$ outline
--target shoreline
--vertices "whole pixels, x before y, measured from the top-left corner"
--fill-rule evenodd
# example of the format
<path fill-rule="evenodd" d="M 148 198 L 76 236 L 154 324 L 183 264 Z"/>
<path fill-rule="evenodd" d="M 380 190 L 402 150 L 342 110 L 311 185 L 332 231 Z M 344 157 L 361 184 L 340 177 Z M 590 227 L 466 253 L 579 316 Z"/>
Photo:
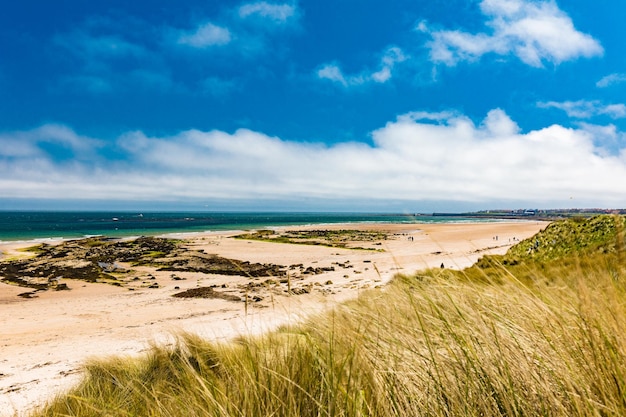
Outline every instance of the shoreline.
<path fill-rule="evenodd" d="M 361 230 L 364 226 L 372 225 L 372 229 L 377 229 L 389 227 L 390 229 L 396 226 L 415 226 L 418 230 L 420 225 L 449 224 L 453 225 L 464 224 L 481 224 L 502 223 L 506 224 L 527 223 L 549 223 L 553 220 L 545 219 L 500 219 L 496 218 L 474 219 L 467 219 L 461 220 L 451 220 L 435 222 L 408 222 L 404 223 L 392 222 L 375 222 L 317 223 L 286 225 L 267 225 L 251 228 L 227 228 L 220 230 L 188 231 L 184 229 L 169 231 L 162 231 L 151 233 L 147 230 L 145 234 L 127 234 L 115 236 L 103 234 L 95 234 L 72 237 L 59 236 L 4 240 L 0 239 L 0 260 L 2 262 L 3 248 L 17 248 L 22 249 L 41 244 L 49 244 L 54 245 L 65 242 L 94 238 L 101 238 L 113 240 L 130 240 L 145 237 L 159 237 L 169 239 L 179 239 L 183 240 L 198 237 L 214 235 L 226 235 L 241 234 L 257 230 L 274 230 L 310 228 L 329 229 L 343 228 L 348 230 L 352 225 Z"/>
<path fill-rule="evenodd" d="M 146 351 L 151 343 L 170 343 L 177 332 L 191 332 L 214 341 L 226 341 L 240 334 L 257 334 L 274 329 L 282 324 L 294 324 L 346 300 L 357 297 L 360 292 L 381 287 L 398 273 L 409 274 L 444 263 L 447 268 L 464 269 L 485 254 L 504 253 L 514 242 L 511 238 L 522 240 L 544 228 L 548 222 L 522 222 L 433 223 L 387 224 L 357 223 L 279 227 L 275 230 L 379 230 L 389 234 L 389 239 L 369 243 L 374 248 L 383 248 L 385 252 L 321 246 L 233 239 L 237 231 L 200 233 L 184 236 L 185 248 L 253 263 L 304 266 L 293 272 L 292 289 L 307 289 L 297 294 L 286 294 L 285 285 L 278 282 L 267 284 L 269 279 L 184 272 L 176 272 L 176 282 L 171 271 L 158 271 L 147 266 L 133 267 L 133 276 L 140 277 L 139 281 L 130 280 L 123 287 L 72 280 L 62 280 L 72 291 L 47 291 L 30 300 L 17 297 L 26 288 L 0 283 L 0 326 L 6 339 L 2 341 L 3 356 L 0 361 L 0 408 L 2 417 L 25 412 L 43 403 L 56 393 L 66 390 L 79 381 L 81 364 L 89 358 L 116 355 L 136 355 Z M 235 302 L 224 299 L 179 299 L 171 296 L 177 292 L 210 285 L 230 295 L 257 297 L 258 301 Z M 1 252 L 18 253 L 18 244 L 0 244 Z M 145 286 L 142 282 L 160 284 L 155 290 Z M 306 274 L 302 271 L 309 267 L 322 272 Z M 174 237 L 178 233 L 168 233 L 166 237 Z"/>
<path fill-rule="evenodd" d="M 476 222 L 526 221 L 531 219 L 511 219 L 464 216 L 449 216 L 441 217 L 426 215 L 382 213 L 291 213 L 187 212 L 161 212 L 148 213 L 144 216 L 136 213 L 124 212 L 0 212 L 0 245 L 16 242 L 34 242 L 54 240 L 72 240 L 98 236 L 117 238 L 148 236 L 158 236 L 176 233 L 225 233 L 235 230 L 252 230 L 281 227 L 292 227 L 331 226 L 337 224 L 414 224 Z"/>

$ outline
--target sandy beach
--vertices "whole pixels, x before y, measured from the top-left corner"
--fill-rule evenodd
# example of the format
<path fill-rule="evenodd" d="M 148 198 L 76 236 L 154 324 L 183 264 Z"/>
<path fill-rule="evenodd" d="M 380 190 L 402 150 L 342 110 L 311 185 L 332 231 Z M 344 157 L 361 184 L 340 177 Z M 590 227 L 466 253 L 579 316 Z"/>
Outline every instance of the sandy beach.
<path fill-rule="evenodd" d="M 290 266 L 289 279 L 210 274 L 195 272 L 158 271 L 153 267 L 122 264 L 129 279 L 119 286 L 61 278 L 58 284 L 66 284 L 70 291 L 38 291 L 31 299 L 18 296 L 30 289 L 0 282 L 0 416 L 21 415 L 77 383 L 81 376 L 81 364 L 89 358 L 113 355 L 136 355 L 148 349 L 151 342 L 168 343 L 176 333 L 183 331 L 195 333 L 212 340 L 224 341 L 241 334 L 257 334 L 287 323 L 294 323 L 344 300 L 356 297 L 361 291 L 380 288 L 397 273 L 409 274 L 428 267 L 465 268 L 485 254 L 503 253 L 518 240 L 529 238 L 548 224 L 541 222 L 495 222 L 491 223 L 427 224 L 359 224 L 276 228 L 276 230 L 339 230 L 343 229 L 376 230 L 386 233 L 386 239 L 358 244 L 365 249 L 355 249 L 234 239 L 235 232 L 167 236 L 184 239 L 186 248 L 206 254 L 255 263 Z M 223 298 L 176 298 L 171 296 L 186 290 L 213 287 Z M 22 242 L 0 245 L 0 260 L 26 256 L 19 249 L 33 244 Z"/>

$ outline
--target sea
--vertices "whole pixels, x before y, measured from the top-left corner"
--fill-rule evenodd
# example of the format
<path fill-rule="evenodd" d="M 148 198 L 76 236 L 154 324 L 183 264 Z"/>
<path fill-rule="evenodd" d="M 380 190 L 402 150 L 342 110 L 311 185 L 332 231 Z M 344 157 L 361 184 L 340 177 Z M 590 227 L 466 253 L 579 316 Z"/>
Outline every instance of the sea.
<path fill-rule="evenodd" d="M 149 236 L 168 234 L 227 231 L 236 230 L 251 230 L 281 226 L 348 223 L 391 223 L 402 224 L 444 222 L 459 222 L 478 221 L 470 218 L 448 216 L 444 217 L 416 214 L 353 213 L 233 212 L 91 212 L 17 211 L 0 211 L 0 243 L 16 241 L 71 239 L 99 236 L 116 237 Z"/>

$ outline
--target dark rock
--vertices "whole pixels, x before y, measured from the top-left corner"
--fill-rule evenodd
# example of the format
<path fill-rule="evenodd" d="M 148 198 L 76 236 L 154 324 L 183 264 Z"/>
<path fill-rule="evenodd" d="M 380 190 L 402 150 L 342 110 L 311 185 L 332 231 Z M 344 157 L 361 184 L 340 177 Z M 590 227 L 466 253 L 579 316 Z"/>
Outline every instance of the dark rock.
<path fill-rule="evenodd" d="M 215 291 L 212 287 L 199 287 L 183 291 L 184 292 L 174 294 L 173 297 L 182 298 L 213 298 L 224 299 L 230 301 L 241 301 L 241 298 L 230 294 L 226 294 L 222 292 Z"/>
<path fill-rule="evenodd" d="M 18 294 L 19 297 L 26 298 L 36 298 L 37 296 L 35 291 L 31 292 L 26 292 Z"/>
<path fill-rule="evenodd" d="M 309 287 L 301 287 L 299 288 L 295 288 L 291 290 L 291 294 L 298 295 L 307 294 L 311 292 L 311 288 Z"/>

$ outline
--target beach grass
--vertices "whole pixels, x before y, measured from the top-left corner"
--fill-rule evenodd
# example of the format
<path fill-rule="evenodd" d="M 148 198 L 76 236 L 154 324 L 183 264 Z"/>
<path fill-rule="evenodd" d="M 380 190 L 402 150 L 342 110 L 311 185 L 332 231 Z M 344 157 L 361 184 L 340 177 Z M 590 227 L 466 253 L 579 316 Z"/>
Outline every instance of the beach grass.
<path fill-rule="evenodd" d="M 241 337 L 229 343 L 213 343 L 189 334 L 180 334 L 173 346 L 153 346 L 146 355 L 138 358 L 116 357 L 91 361 L 86 366 L 86 376 L 80 385 L 32 416 L 540 416 L 626 416 L 626 264 L 621 250 L 572 252 L 546 263 L 532 258 L 518 259 L 515 265 L 505 264 L 502 257 L 491 257 L 464 271 L 437 269 L 397 277 L 382 289 L 362 292 L 359 297 L 296 326 L 284 327 L 259 337 Z"/>

